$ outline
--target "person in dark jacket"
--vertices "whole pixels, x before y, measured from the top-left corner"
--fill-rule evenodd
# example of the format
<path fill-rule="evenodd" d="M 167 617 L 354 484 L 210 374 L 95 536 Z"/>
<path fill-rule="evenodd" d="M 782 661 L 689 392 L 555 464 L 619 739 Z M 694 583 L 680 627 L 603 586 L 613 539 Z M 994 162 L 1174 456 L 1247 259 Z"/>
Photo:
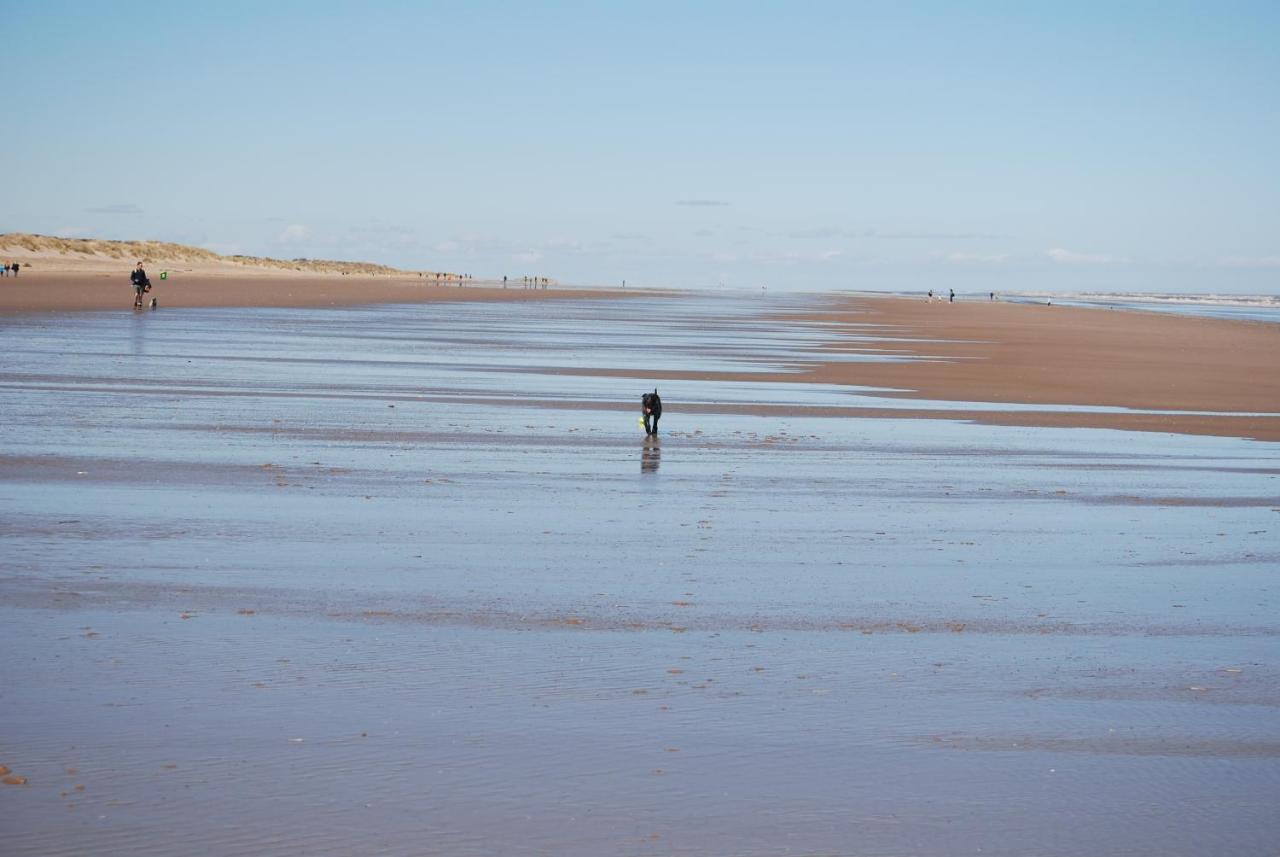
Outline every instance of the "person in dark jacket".
<path fill-rule="evenodd" d="M 150 291 L 151 285 L 143 266 L 141 260 L 131 275 L 131 281 L 135 289 L 135 298 L 134 307 L 139 309 L 143 308 L 143 294 Z"/>

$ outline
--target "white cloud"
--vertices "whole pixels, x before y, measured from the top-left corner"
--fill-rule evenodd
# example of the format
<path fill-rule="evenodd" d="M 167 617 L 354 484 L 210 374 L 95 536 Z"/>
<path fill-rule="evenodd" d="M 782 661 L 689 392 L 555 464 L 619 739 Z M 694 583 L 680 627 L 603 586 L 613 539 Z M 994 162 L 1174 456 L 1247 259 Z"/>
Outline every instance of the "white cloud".
<path fill-rule="evenodd" d="M 115 203 L 86 209 L 87 213 L 121 215 L 135 215 L 143 213 L 140 207 L 132 203 Z"/>
<path fill-rule="evenodd" d="M 1244 257 L 1234 256 L 1222 259 L 1220 263 L 1227 267 L 1238 268 L 1280 268 L 1280 256 Z"/>
<path fill-rule="evenodd" d="M 311 234 L 309 228 L 300 224 L 292 224 L 285 227 L 276 238 L 277 243 L 294 243 L 307 240 Z"/>
<path fill-rule="evenodd" d="M 1126 257 L 1120 257 L 1116 256 L 1078 253 L 1061 248 L 1053 248 L 1046 251 L 1046 255 L 1055 262 L 1066 264 L 1125 264 L 1131 261 Z"/>
<path fill-rule="evenodd" d="M 532 263 L 540 260 L 544 257 L 540 251 L 523 251 L 512 254 L 512 261 L 519 263 Z"/>
<path fill-rule="evenodd" d="M 447 240 L 436 244 L 431 248 L 435 251 L 441 253 L 451 253 L 457 251 L 460 246 L 459 242 L 452 240 Z"/>
<path fill-rule="evenodd" d="M 841 250 L 829 250 L 820 254 L 820 258 L 825 261 L 828 261 L 843 256 L 845 251 Z"/>
<path fill-rule="evenodd" d="M 948 262 L 959 264 L 1000 264 L 1004 262 L 1009 258 L 1009 254 L 986 254 L 952 253 L 946 257 Z"/>

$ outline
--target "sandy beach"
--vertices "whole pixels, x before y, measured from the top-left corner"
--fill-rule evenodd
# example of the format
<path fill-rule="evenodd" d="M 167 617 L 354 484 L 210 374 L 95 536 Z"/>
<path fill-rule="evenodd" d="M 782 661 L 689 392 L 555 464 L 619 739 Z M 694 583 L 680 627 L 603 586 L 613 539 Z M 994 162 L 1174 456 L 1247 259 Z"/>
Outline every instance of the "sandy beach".
<path fill-rule="evenodd" d="M 446 281 L 403 275 L 338 275 L 276 274 L 260 271 L 178 273 L 163 281 L 152 275 L 153 289 L 146 298 L 156 298 L 161 308 L 225 307 L 327 307 L 385 303 L 422 303 L 445 300 L 494 301 L 538 301 L 564 296 L 587 297 L 611 292 L 586 289 L 524 289 L 517 281 L 504 289 L 501 283 Z M 134 295 L 127 266 L 122 272 L 28 272 L 0 281 L 0 314 L 35 312 L 70 312 L 131 309 Z"/>
<path fill-rule="evenodd" d="M 1084 4 L 771 4 L 290 4 L 7 4 L 1 17 L 9 85 L 0 231 L 0 857 L 1280 857 L 1280 160 L 1275 157 L 1280 3 Z"/>
<path fill-rule="evenodd" d="M 588 375 L 633 374 L 658 380 L 674 378 L 709 381 L 771 381 L 881 388 L 886 396 L 940 401 L 1055 406 L 1031 411 L 970 410 L 965 417 L 994 424 L 1091 427 L 1217 435 L 1280 441 L 1280 375 L 1270 366 L 1280 349 L 1280 325 L 1149 313 L 983 301 L 952 303 L 885 297 L 831 298 L 817 312 L 780 319 L 793 324 L 809 323 L 839 331 L 844 335 L 821 352 L 793 365 L 746 373 L 680 369 L 650 373 L 643 367 L 550 367 L 550 371 Z M 394 303 L 533 301 L 646 295 L 638 290 L 526 289 L 516 284 L 475 283 L 438 285 L 422 277 L 316 275 L 204 270 L 157 282 L 153 293 L 165 309 L 195 307 L 331 307 Z M 30 273 L 5 282 L 0 292 L 0 313 L 128 310 L 133 296 L 126 278 L 116 273 L 80 272 Z M 939 411 L 849 407 L 843 415 L 867 417 L 940 416 Z"/>
<path fill-rule="evenodd" d="M 1277 445 L 1236 436 L 1225 416 L 1198 436 L 1184 417 L 1134 412 L 1178 430 L 1115 431 L 1105 403 L 1270 407 L 1230 384 L 1176 383 L 1183 358 L 1156 349 L 1167 334 L 1200 330 L 1202 321 L 1018 306 L 955 307 L 829 296 L 571 295 L 527 302 L 468 300 L 494 289 L 450 289 L 450 301 L 368 303 L 344 282 L 343 305 L 182 307 L 9 313 L 0 319 L 7 351 L 0 377 L 0 619 L 7 630 L 0 796 L 7 844 L 18 853 L 181 854 L 193 840 L 214 854 L 499 853 L 601 854 L 956 853 L 1076 855 L 1262 853 L 1277 841 L 1280 679 L 1275 614 Z M 1139 397 L 1131 382 L 1017 387 L 1009 364 L 1072 365 L 1076 335 L 1099 355 L 1130 334 L 1168 399 Z M 1273 335 L 1256 325 L 1208 323 L 1200 348 L 1221 366 L 1251 367 Z M 636 428 L 638 394 L 657 385 L 667 403 L 658 439 Z M 966 362 L 875 363 L 875 355 L 965 357 Z M 1261 350 L 1217 352 L 1225 337 Z"/>

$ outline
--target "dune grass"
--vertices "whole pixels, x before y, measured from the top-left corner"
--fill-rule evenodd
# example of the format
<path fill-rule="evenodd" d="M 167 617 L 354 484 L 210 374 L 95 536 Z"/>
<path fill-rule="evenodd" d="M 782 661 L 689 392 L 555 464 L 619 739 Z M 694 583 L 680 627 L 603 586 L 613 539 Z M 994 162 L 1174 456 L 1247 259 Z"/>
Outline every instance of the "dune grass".
<path fill-rule="evenodd" d="M 410 271 L 373 263 L 334 260 L 300 259 L 287 260 L 241 255 L 225 256 L 203 248 L 161 241 L 125 241 L 85 238 L 64 238 L 24 233 L 0 233 L 0 251 L 20 249 L 33 253 L 47 253 L 68 256 L 100 257 L 149 264 L 202 263 L 236 265 L 247 267 L 268 268 L 316 273 L 375 274 L 405 275 L 422 273 L 435 275 L 429 271 Z"/>

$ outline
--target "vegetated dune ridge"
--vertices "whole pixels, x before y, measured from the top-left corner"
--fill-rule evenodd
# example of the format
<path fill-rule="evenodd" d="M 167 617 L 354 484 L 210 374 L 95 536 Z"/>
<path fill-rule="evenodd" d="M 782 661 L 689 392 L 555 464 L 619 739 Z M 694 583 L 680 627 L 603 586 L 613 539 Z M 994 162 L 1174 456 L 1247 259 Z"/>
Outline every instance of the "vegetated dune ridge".
<path fill-rule="evenodd" d="M 435 271 L 410 271 L 368 262 L 306 259 L 285 260 L 243 255 L 222 255 L 203 248 L 160 241 L 124 241 L 83 238 L 64 238 L 22 233 L 0 233 L 0 262 L 20 262 L 23 267 L 46 272 L 77 272 L 120 271 L 123 265 L 130 267 L 139 260 L 148 266 L 166 266 L 189 272 L 209 273 L 254 269 L 254 273 L 309 274 L 400 275 L 421 273 L 435 275 Z"/>

